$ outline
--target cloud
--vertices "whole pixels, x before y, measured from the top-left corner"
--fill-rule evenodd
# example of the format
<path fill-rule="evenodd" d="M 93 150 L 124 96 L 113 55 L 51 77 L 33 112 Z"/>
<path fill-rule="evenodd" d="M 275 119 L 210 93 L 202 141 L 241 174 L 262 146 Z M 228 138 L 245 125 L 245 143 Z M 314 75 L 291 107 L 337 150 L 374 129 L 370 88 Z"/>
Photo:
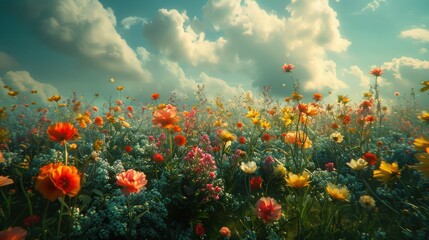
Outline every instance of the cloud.
<path fill-rule="evenodd" d="M 395 79 L 402 81 L 418 82 L 421 81 L 429 75 L 429 61 L 421 60 L 409 57 L 403 56 L 399 58 L 395 58 L 388 62 L 385 62 L 382 67 L 383 69 L 391 71 Z"/>
<path fill-rule="evenodd" d="M 121 21 L 122 27 L 127 30 L 128 30 L 134 25 L 139 24 L 143 24 L 147 23 L 147 19 L 139 17 L 134 16 L 130 16 L 125 18 Z"/>
<path fill-rule="evenodd" d="M 370 2 L 360 11 L 361 13 L 367 10 L 372 10 L 370 11 L 375 12 L 381 5 L 381 3 L 386 3 L 386 0 L 373 0 Z"/>
<path fill-rule="evenodd" d="M 215 64 L 219 63 L 219 50 L 222 49 L 226 42 L 223 38 L 219 38 L 215 41 L 206 41 L 204 32 L 196 33 L 192 27 L 185 24 L 189 21 L 189 19 L 185 12 L 181 13 L 174 9 L 172 10 L 160 9 L 152 21 L 145 24 L 144 23 L 143 34 L 162 55 L 166 56 L 175 61 L 184 61 L 195 66 L 201 63 L 206 63 Z"/>
<path fill-rule="evenodd" d="M 19 66 L 19 65 L 15 59 L 7 53 L 5 52 L 0 51 L 0 71 L 6 71 L 14 69 Z"/>
<path fill-rule="evenodd" d="M 266 85 L 273 86 L 273 94 L 285 96 L 284 90 L 280 87 L 285 76 L 281 69 L 282 64 L 286 62 L 293 63 L 296 67 L 293 74 L 297 74 L 303 83 L 304 91 L 317 90 L 325 88 L 334 89 L 347 88 L 346 84 L 336 77 L 336 63 L 326 57 L 328 52 L 344 52 L 351 43 L 342 37 L 339 31 L 339 23 L 336 12 L 330 7 L 328 0 L 321 0 L 313 1 L 309 0 L 299 1 L 295 0 L 285 8 L 291 17 L 282 17 L 273 12 L 268 12 L 260 7 L 256 1 L 247 0 L 243 1 L 237 0 L 231 1 L 227 0 L 219 1 L 209 0 L 203 9 L 204 20 L 223 36 L 226 42 L 223 48 L 222 59 L 216 68 L 231 72 L 243 71 L 246 77 L 251 80 L 253 86 L 260 88 Z"/>
<path fill-rule="evenodd" d="M 51 0 L 42 0 L 37 2 L 31 1 L 26 2 L 26 16 L 33 28 L 46 44 L 60 51 L 71 55 L 75 57 L 80 61 L 91 66 L 95 66 L 108 74 L 139 81 L 144 80 L 150 80 L 151 76 L 150 72 L 142 67 L 135 52 L 130 48 L 126 42 L 115 30 L 116 20 L 112 9 L 109 8 L 105 9 L 101 3 L 97 1 L 85 0 L 65 0 L 61 1 Z"/>
<path fill-rule="evenodd" d="M 32 101 L 36 101 L 36 103 L 48 104 L 47 98 L 48 98 L 55 94 L 59 94 L 59 90 L 50 84 L 42 83 L 37 81 L 33 79 L 27 71 L 8 71 L 3 78 L 0 78 L 0 82 L 2 82 L 2 85 L 6 85 L 19 92 L 16 99 L 20 99 L 20 103 L 29 103 Z M 2 99 L 3 98 L 10 101 L 13 99 L 12 97 L 7 95 L 8 91 L 6 89 L 0 92 L 0 96 L 3 95 Z M 37 90 L 36 94 L 31 93 L 32 90 Z M 23 100 L 29 100 L 27 101 L 21 101 Z"/>
<path fill-rule="evenodd" d="M 357 78 L 360 84 L 360 86 L 364 87 L 369 88 L 371 84 L 370 79 L 367 73 L 364 73 L 358 66 L 354 65 L 355 66 L 352 66 L 348 69 L 343 69 L 344 74 L 348 74 Z"/>
<path fill-rule="evenodd" d="M 406 30 L 401 32 L 400 35 L 401 38 L 409 38 L 423 42 L 429 42 L 429 31 L 428 29 L 420 28 L 414 28 L 412 29 Z"/>

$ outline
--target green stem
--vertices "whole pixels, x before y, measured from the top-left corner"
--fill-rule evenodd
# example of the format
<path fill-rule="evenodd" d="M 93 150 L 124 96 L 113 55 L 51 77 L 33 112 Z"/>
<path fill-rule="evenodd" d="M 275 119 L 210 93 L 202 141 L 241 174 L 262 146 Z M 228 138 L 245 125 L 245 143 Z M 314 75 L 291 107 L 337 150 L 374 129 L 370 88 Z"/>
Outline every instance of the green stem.
<path fill-rule="evenodd" d="M 62 217 L 64 208 L 64 204 L 61 203 L 60 211 L 59 213 L 59 217 L 57 231 L 57 237 L 59 240 L 60 236 L 61 228 L 62 221 Z M 64 198 L 63 196 L 60 198 Z"/>
<path fill-rule="evenodd" d="M 31 201 L 28 195 L 28 194 L 25 189 L 23 183 L 23 175 L 24 174 L 20 173 L 20 187 L 23 192 L 24 195 L 27 202 L 27 203 L 29 210 L 30 215 L 33 215 L 33 211 Z"/>
<path fill-rule="evenodd" d="M 45 207 L 42 218 L 42 238 L 40 239 L 46 239 L 46 229 L 45 225 L 46 219 L 47 214 L 50 203 L 49 201 L 48 201 Z"/>

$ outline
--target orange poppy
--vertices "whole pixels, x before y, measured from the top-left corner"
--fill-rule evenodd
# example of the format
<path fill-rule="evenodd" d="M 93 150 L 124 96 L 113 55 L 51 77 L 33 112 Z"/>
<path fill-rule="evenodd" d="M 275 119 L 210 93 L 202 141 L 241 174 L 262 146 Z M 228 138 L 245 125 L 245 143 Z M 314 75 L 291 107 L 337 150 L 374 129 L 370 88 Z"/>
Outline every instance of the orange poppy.
<path fill-rule="evenodd" d="M 154 111 L 153 114 L 154 118 L 152 120 L 152 124 L 160 126 L 158 127 L 169 129 L 167 128 L 172 128 L 174 127 L 176 123 L 180 121 L 180 117 L 178 116 L 177 115 L 176 107 L 173 106 L 169 104 L 168 105 L 161 109 Z"/>
<path fill-rule="evenodd" d="M 71 140 L 77 137 L 78 133 L 78 131 L 71 123 L 67 122 L 57 122 L 56 124 L 49 126 L 47 132 L 51 141 L 61 142 L 61 146 L 65 141 Z"/>

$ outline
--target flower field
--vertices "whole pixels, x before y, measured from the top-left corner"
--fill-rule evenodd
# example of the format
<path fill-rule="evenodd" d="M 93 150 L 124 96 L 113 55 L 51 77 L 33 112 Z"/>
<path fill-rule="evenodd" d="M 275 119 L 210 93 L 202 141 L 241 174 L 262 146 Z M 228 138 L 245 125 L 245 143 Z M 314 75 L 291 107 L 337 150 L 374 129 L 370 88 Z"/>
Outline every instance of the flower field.
<path fill-rule="evenodd" d="M 228 100 L 220 96 L 213 101 L 207 99 L 202 86 L 195 94 L 195 101 L 180 100 L 173 95 L 167 99 L 156 93 L 149 96 L 147 103 L 137 103 L 133 98 L 125 96 L 126 86 L 115 86 L 119 95 L 97 107 L 91 99 L 54 95 L 49 98 L 50 107 L 39 107 L 8 86 L 3 87 L 19 104 L 0 107 L 0 239 L 429 239 L 429 114 L 411 99 L 400 98 L 391 104 L 383 102 L 377 80 L 384 73 L 378 68 L 373 69 L 374 85 L 354 104 L 346 95 L 338 95 L 336 103 L 326 103 L 322 94 L 315 92 L 311 100 L 303 97 L 298 80 L 292 78 L 293 64 L 284 64 L 283 71 L 294 83 L 294 92 L 280 101 L 271 96 L 268 87 L 256 97 L 249 92 Z M 429 82 L 424 82 L 418 87 L 423 95 L 427 93 Z"/>

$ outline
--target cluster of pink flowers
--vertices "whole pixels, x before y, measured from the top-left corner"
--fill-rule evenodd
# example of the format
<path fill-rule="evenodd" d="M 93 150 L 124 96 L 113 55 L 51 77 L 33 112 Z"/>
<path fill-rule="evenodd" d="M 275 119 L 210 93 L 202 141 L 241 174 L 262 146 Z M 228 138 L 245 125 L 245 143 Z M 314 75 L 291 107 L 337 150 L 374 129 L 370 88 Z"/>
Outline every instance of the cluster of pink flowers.
<path fill-rule="evenodd" d="M 203 200 L 219 199 L 219 195 L 222 191 L 221 186 L 218 186 L 216 182 L 216 164 L 212 156 L 208 153 L 204 153 L 203 150 L 198 147 L 193 147 L 191 151 L 189 151 L 184 159 L 185 168 L 189 171 L 189 175 L 192 179 L 191 178 L 192 182 L 196 184 L 203 195 Z"/>

